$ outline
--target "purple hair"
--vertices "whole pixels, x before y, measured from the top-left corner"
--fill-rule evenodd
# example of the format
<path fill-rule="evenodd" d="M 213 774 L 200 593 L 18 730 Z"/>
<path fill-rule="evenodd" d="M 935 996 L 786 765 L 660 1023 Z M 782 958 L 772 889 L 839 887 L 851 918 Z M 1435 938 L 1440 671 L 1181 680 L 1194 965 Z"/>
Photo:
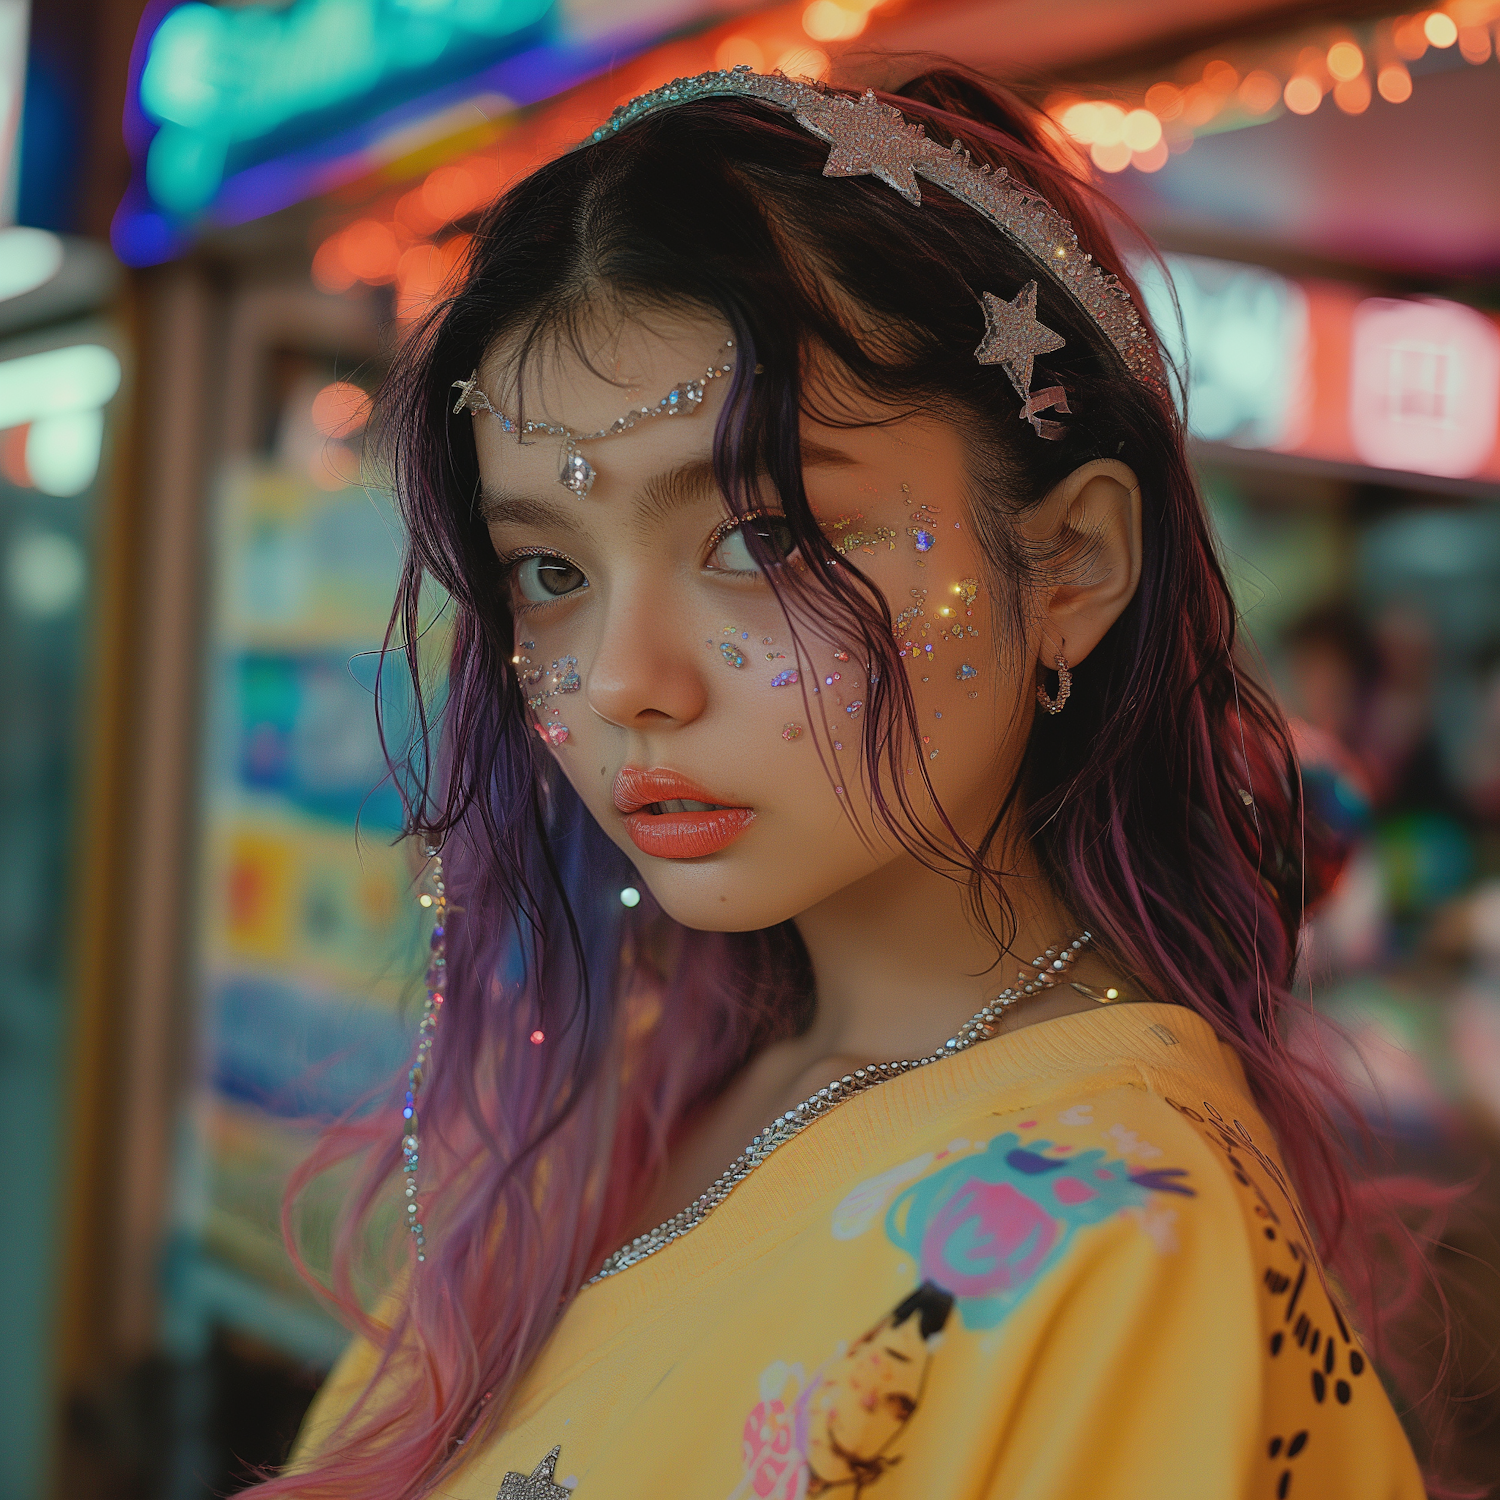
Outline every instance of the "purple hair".
<path fill-rule="evenodd" d="M 740 347 L 715 439 L 715 468 L 731 510 L 748 511 L 756 483 L 773 484 L 807 569 L 767 569 L 792 627 L 831 619 L 873 666 L 862 748 L 869 786 L 897 789 L 875 811 L 920 859 L 938 860 L 939 847 L 912 830 L 900 764 L 918 726 L 885 598 L 818 530 L 802 484 L 798 418 L 821 400 L 808 374 L 811 355 L 896 410 L 927 411 L 959 425 L 967 441 L 972 511 L 996 598 L 1012 604 L 1001 650 L 1018 649 L 1024 580 L 1058 577 L 1058 558 L 1025 545 L 1017 522 L 1079 464 L 1118 456 L 1140 478 L 1144 565 L 1137 595 L 1076 675 L 1066 717 L 1036 714 L 1022 771 L 989 835 L 968 849 L 970 908 L 1002 947 L 1014 930 L 1002 829 L 1019 828 L 1064 903 L 1143 992 L 1194 1008 L 1237 1053 L 1299 1189 L 1322 1252 L 1350 1290 L 1367 1333 L 1379 1335 L 1368 1260 L 1350 1215 L 1358 1192 L 1339 1141 L 1346 1105 L 1333 1078 L 1289 1053 L 1282 1028 L 1305 897 L 1301 789 L 1285 725 L 1272 702 L 1235 668 L 1235 614 L 1173 408 L 1130 377 L 1091 317 L 975 212 L 932 188 L 917 211 L 873 178 L 824 179 L 826 148 L 768 106 L 718 100 L 684 105 L 542 166 L 495 203 L 477 227 L 463 284 L 403 345 L 384 394 L 382 424 L 409 543 L 387 648 L 416 684 L 417 734 L 401 765 L 411 833 L 443 848 L 450 900 L 448 993 L 425 1087 L 422 1152 L 428 1259 L 418 1268 L 396 1232 L 383 1273 L 395 1289 L 379 1319 L 361 1311 L 354 1269 L 372 1224 L 387 1221 L 401 1159 L 395 1111 L 352 1117 L 329 1135 L 290 1187 L 288 1206 L 311 1177 L 350 1157 L 361 1162 L 325 1294 L 379 1351 L 379 1376 L 298 1472 L 267 1481 L 256 1494 L 403 1500 L 433 1492 L 459 1444 L 492 1428 L 580 1286 L 619 1243 L 684 1123 L 768 1040 L 801 1031 L 814 1007 L 809 963 L 794 925 L 733 935 L 686 930 L 647 899 L 628 911 L 617 896 L 635 872 L 582 806 L 531 728 L 515 670 L 508 591 L 477 507 L 479 474 L 469 418 L 451 415 L 449 389 L 502 341 L 517 367 L 561 341 L 581 350 L 588 319 L 686 309 L 723 319 Z M 945 66 L 885 97 L 945 145 L 956 136 L 981 160 L 1005 168 L 1072 220 L 1083 248 L 1136 293 L 1107 230 L 1108 205 L 1057 158 L 1041 115 L 1004 92 Z M 1038 316 L 1067 342 L 1040 362 L 1037 384 L 1065 386 L 1071 411 L 1059 441 L 1037 441 L 1005 374 L 972 358 L 983 330 L 978 291 L 1007 295 L 1040 278 Z M 419 655 L 425 581 L 449 595 L 454 639 L 440 708 L 423 680 Z"/>

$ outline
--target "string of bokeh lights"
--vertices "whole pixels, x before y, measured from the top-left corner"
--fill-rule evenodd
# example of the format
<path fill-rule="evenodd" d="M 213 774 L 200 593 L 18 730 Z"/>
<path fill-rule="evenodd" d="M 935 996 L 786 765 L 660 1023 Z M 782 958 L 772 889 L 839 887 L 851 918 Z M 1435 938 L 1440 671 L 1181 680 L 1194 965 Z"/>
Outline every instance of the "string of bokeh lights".
<path fill-rule="evenodd" d="M 1328 100 L 1346 115 L 1357 116 L 1369 109 L 1376 96 L 1394 106 L 1408 101 L 1414 88 L 1410 67 L 1432 51 L 1454 49 L 1470 65 L 1483 65 L 1496 54 L 1500 0 L 1452 0 L 1443 7 L 1390 17 L 1361 27 L 1324 27 L 1315 33 L 1304 32 L 1280 45 L 1247 47 L 1243 53 L 1192 59 L 1174 77 L 1153 81 L 1137 94 L 1117 89 L 1094 97 L 1075 89 L 1049 98 L 1046 109 L 1063 133 L 1101 173 L 1115 174 L 1131 168 L 1148 174 L 1160 170 L 1172 155 L 1188 150 L 1198 134 L 1257 123 L 1283 112 L 1304 116 L 1313 114 Z"/>
<path fill-rule="evenodd" d="M 1469 65 L 1487 64 L 1500 46 L 1500 0 L 1450 0 L 1440 7 L 1390 17 L 1359 26 L 1303 28 L 1279 42 L 1260 40 L 1185 61 L 1173 74 L 1130 86 L 1058 92 L 1044 103 L 1061 141 L 1073 148 L 1082 171 L 1156 173 L 1202 134 L 1252 125 L 1285 114 L 1312 115 L 1328 101 L 1345 115 L 1358 116 L 1378 99 L 1399 106 L 1413 94 L 1412 66 L 1431 52 L 1452 49 Z M 313 258 L 312 279 L 324 292 L 341 293 L 358 286 L 394 286 L 396 319 L 407 327 L 450 282 L 464 261 L 470 238 L 461 226 L 533 159 L 527 150 L 509 151 L 502 126 L 495 142 L 459 160 L 436 165 L 406 192 L 320 238 Z M 833 63 L 827 50 L 860 36 L 885 0 L 812 0 L 805 7 L 774 10 L 649 54 L 615 75 L 618 103 L 685 73 L 743 64 L 813 79 L 826 78 Z M 578 135 L 601 104 L 598 87 L 584 86 L 572 104 L 548 107 L 557 115 L 576 113 Z"/>

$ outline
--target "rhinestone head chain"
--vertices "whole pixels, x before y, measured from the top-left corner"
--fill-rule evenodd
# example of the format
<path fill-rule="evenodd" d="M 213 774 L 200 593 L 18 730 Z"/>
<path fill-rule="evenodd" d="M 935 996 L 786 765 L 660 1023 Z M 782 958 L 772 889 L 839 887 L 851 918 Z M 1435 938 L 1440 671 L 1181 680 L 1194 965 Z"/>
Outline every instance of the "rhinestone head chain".
<path fill-rule="evenodd" d="M 579 433 L 563 425 L 529 420 L 518 422 L 494 406 L 478 384 L 479 376 L 476 369 L 467 380 L 453 382 L 453 388 L 459 392 L 452 410 L 455 415 L 464 411 L 495 416 L 504 431 L 524 437 L 537 433 L 564 438 L 559 465 L 558 482 L 580 498 L 587 498 L 598 473 L 583 453 L 578 445 L 618 435 L 654 418 L 693 414 L 702 404 L 707 383 L 732 373 L 735 365 L 727 361 L 709 366 L 703 376 L 678 383 L 653 406 L 634 408 L 595 432 Z M 722 345 L 725 353 L 733 350 L 735 342 L 731 338 Z"/>
<path fill-rule="evenodd" d="M 1018 184 L 1005 169 L 977 163 L 957 140 L 945 149 L 868 90 L 857 100 L 776 74 L 757 74 L 745 66 L 679 79 L 620 107 L 580 147 L 602 141 L 646 117 L 688 102 L 717 97 L 747 98 L 772 104 L 791 114 L 802 128 L 831 146 L 824 176 L 874 175 L 916 206 L 922 202 L 918 177 L 932 183 L 975 210 L 1021 248 L 1039 271 L 1064 288 L 1101 328 L 1131 376 L 1161 397 L 1169 393 L 1157 348 L 1124 286 L 1080 249 L 1074 227 L 1040 196 Z M 986 336 L 975 353 L 980 362 L 1002 364 L 1027 405 L 1040 408 L 1051 391 L 1028 397 L 1034 356 L 1061 347 L 1060 336 L 1034 321 L 1035 287 L 1030 283 L 1010 303 L 985 292 Z M 1022 415 L 1032 421 L 1035 413 L 1023 407 Z"/>
<path fill-rule="evenodd" d="M 950 1057 L 994 1036 L 1004 1015 L 1024 997 L 1042 992 L 1065 980 L 1075 961 L 1092 939 L 1090 931 L 1082 931 L 1076 938 L 1047 949 L 1017 974 L 1016 982 L 991 999 L 934 1053 L 917 1059 L 870 1064 L 830 1083 L 767 1126 L 703 1194 L 674 1217 L 611 1254 L 590 1281 L 604 1280 L 651 1256 L 698 1226 L 773 1152 L 837 1106 L 883 1082 Z"/>

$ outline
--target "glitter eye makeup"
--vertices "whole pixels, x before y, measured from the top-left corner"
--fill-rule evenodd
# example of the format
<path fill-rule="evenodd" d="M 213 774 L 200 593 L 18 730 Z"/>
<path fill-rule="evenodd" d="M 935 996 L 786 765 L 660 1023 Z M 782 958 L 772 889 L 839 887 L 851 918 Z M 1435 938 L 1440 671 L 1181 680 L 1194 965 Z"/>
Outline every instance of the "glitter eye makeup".
<path fill-rule="evenodd" d="M 711 571 L 732 574 L 758 574 L 764 571 L 751 549 L 747 539 L 747 530 L 753 530 L 766 550 L 781 563 L 790 560 L 797 549 L 789 524 L 779 512 L 756 510 L 742 516 L 728 516 L 716 526 L 705 544 L 705 567 Z"/>
<path fill-rule="evenodd" d="M 521 548 L 508 554 L 504 560 L 508 581 L 515 597 L 514 607 L 520 610 L 549 604 L 583 591 L 588 587 L 588 580 L 582 569 L 570 558 L 551 549 L 539 548 Z"/>

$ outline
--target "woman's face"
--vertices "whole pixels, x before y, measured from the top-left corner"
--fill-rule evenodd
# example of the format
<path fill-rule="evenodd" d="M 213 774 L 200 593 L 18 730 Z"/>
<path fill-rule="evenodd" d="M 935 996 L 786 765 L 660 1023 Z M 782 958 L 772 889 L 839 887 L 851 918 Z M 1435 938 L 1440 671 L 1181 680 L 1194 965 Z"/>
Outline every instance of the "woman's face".
<path fill-rule="evenodd" d="M 496 553 L 509 568 L 517 663 L 535 727 L 586 805 L 670 916 L 694 929 L 753 930 L 794 917 L 906 855 L 874 814 L 859 755 L 870 685 L 856 644 L 830 625 L 800 625 L 800 655 L 781 607 L 712 479 L 712 438 L 729 380 L 712 381 L 697 412 L 651 420 L 582 449 L 597 472 L 591 493 L 581 498 L 558 482 L 562 439 L 536 434 L 521 443 L 488 413 L 474 416 L 485 515 Z M 803 419 L 804 478 L 813 510 L 830 542 L 883 591 L 905 654 L 928 776 L 953 825 L 973 839 L 988 825 L 1011 778 L 1032 718 L 1032 657 L 1009 669 L 999 662 L 995 602 L 966 508 L 964 454 L 958 430 L 932 417 L 906 417 L 885 426 L 831 428 Z M 531 365 L 523 392 L 526 417 L 593 432 L 735 356 L 715 322 L 654 319 L 600 338 L 592 362 L 603 376 L 566 351 Z M 497 407 L 514 416 L 520 404 L 495 354 L 480 369 L 480 385 Z M 939 829 L 914 756 L 899 770 L 927 827 Z M 751 523 L 777 536 L 774 513 Z"/>

